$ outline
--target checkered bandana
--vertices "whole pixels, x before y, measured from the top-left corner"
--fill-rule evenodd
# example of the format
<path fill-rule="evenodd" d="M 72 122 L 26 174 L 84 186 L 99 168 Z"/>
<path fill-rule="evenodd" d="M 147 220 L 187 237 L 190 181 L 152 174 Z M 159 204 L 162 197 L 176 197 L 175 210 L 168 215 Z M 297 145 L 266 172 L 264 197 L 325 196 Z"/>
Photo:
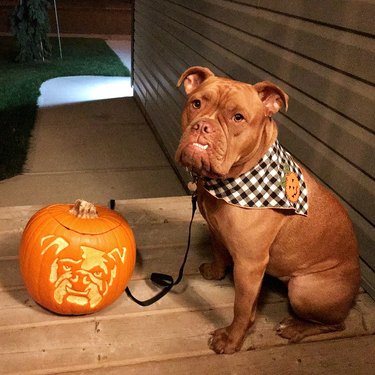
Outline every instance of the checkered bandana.
<path fill-rule="evenodd" d="M 204 186 L 209 193 L 218 198 L 223 199 L 228 203 L 246 208 L 263 208 L 286 209 L 293 209 L 296 214 L 307 215 L 308 208 L 307 193 L 307 188 L 303 177 L 302 172 L 289 153 L 276 141 L 253 169 L 237 178 L 230 178 L 225 180 L 213 179 L 205 179 Z"/>

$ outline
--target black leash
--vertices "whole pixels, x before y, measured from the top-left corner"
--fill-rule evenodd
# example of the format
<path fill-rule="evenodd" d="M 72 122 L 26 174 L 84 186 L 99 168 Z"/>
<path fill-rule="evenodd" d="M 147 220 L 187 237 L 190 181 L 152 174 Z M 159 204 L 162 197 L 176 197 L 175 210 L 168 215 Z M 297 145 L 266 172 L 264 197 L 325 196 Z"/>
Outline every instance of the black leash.
<path fill-rule="evenodd" d="M 190 247 L 191 237 L 191 233 L 192 225 L 195 213 L 197 206 L 197 195 L 195 191 L 192 196 L 192 214 L 191 219 L 189 225 L 187 246 L 182 264 L 181 264 L 178 276 L 175 282 L 172 276 L 166 274 L 158 273 L 152 273 L 150 278 L 153 283 L 163 288 L 161 291 L 151 298 L 143 301 L 141 301 L 134 297 L 129 288 L 127 287 L 125 291 L 129 298 L 138 304 L 142 306 L 148 306 L 158 301 L 164 296 L 176 285 L 180 283 L 183 277 L 184 269 L 187 259 Z M 116 201 L 112 199 L 110 202 L 110 207 L 113 211 L 115 209 Z"/>

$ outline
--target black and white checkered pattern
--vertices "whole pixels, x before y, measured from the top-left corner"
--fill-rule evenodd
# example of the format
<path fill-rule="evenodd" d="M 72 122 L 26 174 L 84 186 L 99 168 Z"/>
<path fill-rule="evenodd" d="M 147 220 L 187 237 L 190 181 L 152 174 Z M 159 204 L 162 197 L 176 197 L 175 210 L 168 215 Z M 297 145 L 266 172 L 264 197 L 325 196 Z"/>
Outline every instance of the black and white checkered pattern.
<path fill-rule="evenodd" d="M 307 189 L 302 172 L 289 153 L 276 141 L 253 169 L 237 178 L 230 178 L 225 180 L 213 179 L 205 179 L 204 187 L 209 193 L 218 198 L 223 199 L 228 203 L 240 206 L 246 208 L 256 208 L 293 209 L 296 214 L 307 215 L 308 208 Z M 296 203 L 294 203 L 288 200 L 283 183 L 285 172 L 285 166 L 289 166 L 289 170 L 297 175 L 300 185 L 300 195 Z"/>

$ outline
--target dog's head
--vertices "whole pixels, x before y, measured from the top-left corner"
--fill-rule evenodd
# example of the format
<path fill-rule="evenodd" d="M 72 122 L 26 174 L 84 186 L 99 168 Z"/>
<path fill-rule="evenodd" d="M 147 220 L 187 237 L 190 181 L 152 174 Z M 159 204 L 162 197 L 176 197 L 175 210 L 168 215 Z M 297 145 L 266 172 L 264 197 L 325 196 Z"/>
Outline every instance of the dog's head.
<path fill-rule="evenodd" d="M 275 124 L 270 117 L 281 109 L 283 103 L 287 109 L 288 97 L 279 87 L 270 82 L 262 82 L 252 85 L 221 77 L 216 77 L 209 69 L 201 67 L 191 67 L 182 74 L 178 82 L 178 87 L 183 83 L 187 97 L 187 101 L 182 116 L 182 129 L 183 133 L 176 154 L 176 160 L 184 166 L 200 176 L 212 178 L 223 178 L 236 177 L 250 167 L 256 164 L 262 154 L 276 138 L 277 132 Z"/>

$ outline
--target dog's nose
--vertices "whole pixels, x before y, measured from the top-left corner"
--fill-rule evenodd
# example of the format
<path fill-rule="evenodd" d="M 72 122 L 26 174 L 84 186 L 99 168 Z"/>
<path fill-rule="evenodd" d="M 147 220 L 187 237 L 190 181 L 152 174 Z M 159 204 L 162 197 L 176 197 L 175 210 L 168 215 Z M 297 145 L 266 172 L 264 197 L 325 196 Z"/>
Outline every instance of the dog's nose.
<path fill-rule="evenodd" d="M 192 128 L 193 130 L 204 133 L 211 133 L 213 130 L 212 126 L 207 122 L 205 121 L 199 121 L 193 125 Z"/>

